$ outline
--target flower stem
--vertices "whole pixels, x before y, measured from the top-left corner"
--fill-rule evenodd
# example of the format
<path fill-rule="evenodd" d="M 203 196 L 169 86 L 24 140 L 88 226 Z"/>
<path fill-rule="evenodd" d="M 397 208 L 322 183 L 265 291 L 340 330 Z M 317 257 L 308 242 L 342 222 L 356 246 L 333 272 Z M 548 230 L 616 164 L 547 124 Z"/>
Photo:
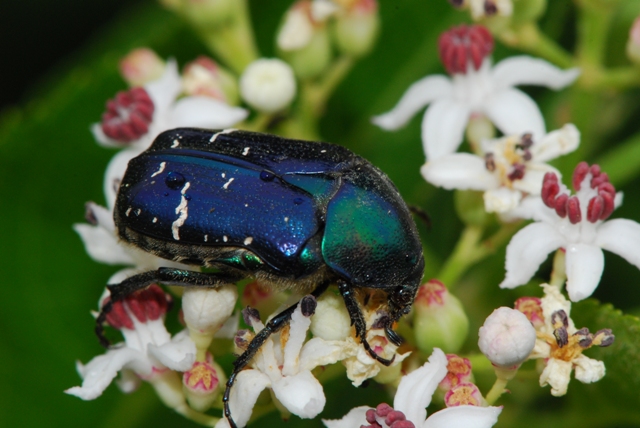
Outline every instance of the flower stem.
<path fill-rule="evenodd" d="M 487 394 L 485 398 L 488 405 L 493 405 L 502 394 L 506 391 L 506 386 L 509 380 L 497 378 L 494 384 L 491 389 Z"/>
<path fill-rule="evenodd" d="M 570 53 L 560 46 L 552 39 L 542 33 L 536 23 L 530 22 L 507 31 L 500 33 L 499 37 L 504 44 L 530 53 L 543 58 L 563 68 L 569 68 L 574 64 L 574 60 Z"/>
<path fill-rule="evenodd" d="M 353 58 L 344 56 L 334 61 L 327 71 L 323 75 L 321 79 L 316 81 L 305 81 L 301 82 L 299 99 L 300 107 L 296 110 L 297 114 L 294 120 L 299 122 L 297 129 L 304 136 L 314 136 L 318 135 L 317 128 L 318 120 L 323 113 L 328 99 L 339 84 L 346 76 L 351 69 L 354 63 Z"/>
<path fill-rule="evenodd" d="M 459 279 L 468 269 L 479 261 L 494 253 L 496 249 L 502 246 L 513 234 L 517 230 L 521 223 L 519 222 L 504 223 L 496 233 L 483 241 L 480 241 L 484 231 L 482 227 L 470 225 L 466 227 L 462 233 L 458 242 L 451 255 L 447 260 L 436 277 L 445 284 L 452 290 Z"/>
<path fill-rule="evenodd" d="M 553 264 L 553 268 L 550 279 L 549 284 L 562 288 L 566 280 L 565 252 L 561 249 L 558 249 L 554 255 Z"/>
<path fill-rule="evenodd" d="M 229 22 L 214 26 L 200 26 L 198 29 L 202 39 L 209 49 L 229 67 L 238 74 L 242 73 L 246 66 L 258 58 L 259 54 L 256 46 L 252 28 L 249 19 L 247 0 L 238 0 L 238 11 Z"/>
<path fill-rule="evenodd" d="M 481 250 L 479 246 L 479 243 L 483 233 L 483 228 L 469 225 L 464 229 L 451 255 L 447 260 L 436 277 L 446 285 L 451 291 L 454 285 L 470 266 L 478 260 L 482 258 Z"/>

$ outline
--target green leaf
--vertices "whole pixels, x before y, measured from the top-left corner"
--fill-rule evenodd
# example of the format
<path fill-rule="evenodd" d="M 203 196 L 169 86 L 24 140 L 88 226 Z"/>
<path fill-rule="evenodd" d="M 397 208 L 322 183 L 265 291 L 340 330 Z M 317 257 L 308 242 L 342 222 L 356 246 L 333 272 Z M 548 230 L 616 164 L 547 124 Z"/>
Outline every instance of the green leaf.
<path fill-rule="evenodd" d="M 640 334 L 640 318 L 624 314 L 610 304 L 601 304 L 592 298 L 586 301 L 574 304 L 571 315 L 577 328 L 588 327 L 592 333 L 604 328 L 611 328 L 615 337 L 615 342 L 609 347 L 604 348 L 594 347 L 585 352 L 587 356 L 604 361 L 606 368 L 606 376 L 600 381 L 599 390 L 610 392 L 602 395 L 602 400 L 608 401 L 612 406 L 626 408 L 627 411 L 633 410 L 640 418 L 640 411 L 637 407 L 639 398 L 637 392 L 640 388 Z"/>

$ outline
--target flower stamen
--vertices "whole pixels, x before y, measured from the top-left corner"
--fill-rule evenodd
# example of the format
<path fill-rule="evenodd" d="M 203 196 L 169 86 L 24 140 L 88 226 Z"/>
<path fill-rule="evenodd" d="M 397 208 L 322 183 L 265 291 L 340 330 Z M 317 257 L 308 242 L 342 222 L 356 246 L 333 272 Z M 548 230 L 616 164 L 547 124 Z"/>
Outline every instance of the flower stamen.
<path fill-rule="evenodd" d="M 145 89 L 141 87 L 137 87 L 126 91 L 118 92 L 114 98 L 106 103 L 106 110 L 102 116 L 101 129 L 106 136 L 114 140 L 124 143 L 128 143 L 137 140 L 149 131 L 149 126 L 152 121 L 154 110 L 154 103 Z"/>
<path fill-rule="evenodd" d="M 493 50 L 493 38 L 491 34 L 485 27 L 478 25 L 470 25 L 472 26 L 461 25 L 443 33 L 440 37 L 438 42 L 440 58 L 448 73 L 453 74 L 459 73 L 466 74 L 468 70 L 470 63 L 476 71 L 479 70 L 483 61 Z"/>

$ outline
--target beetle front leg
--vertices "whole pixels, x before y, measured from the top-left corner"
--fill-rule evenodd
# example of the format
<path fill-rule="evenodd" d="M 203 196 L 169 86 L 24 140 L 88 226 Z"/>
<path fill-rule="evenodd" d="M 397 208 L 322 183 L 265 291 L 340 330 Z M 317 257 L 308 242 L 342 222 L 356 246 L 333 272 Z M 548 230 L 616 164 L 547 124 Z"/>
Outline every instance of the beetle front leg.
<path fill-rule="evenodd" d="M 338 281 L 338 287 L 344 301 L 351 320 L 351 324 L 355 326 L 356 334 L 360 339 L 363 346 L 370 356 L 382 364 L 388 366 L 392 364 L 395 358 L 395 354 L 391 360 L 380 357 L 370 346 L 366 338 L 367 328 L 362 312 L 354 294 L 352 286 L 348 283 L 344 281 Z"/>
<path fill-rule="evenodd" d="M 242 274 L 224 272 L 206 273 L 192 271 L 174 268 L 160 268 L 154 271 L 150 271 L 132 276 L 117 284 L 107 285 L 110 293 L 110 299 L 101 309 L 100 313 L 96 319 L 96 324 L 95 331 L 101 344 L 107 349 L 110 345 L 109 341 L 105 338 L 103 325 L 106 320 L 107 316 L 111 311 L 113 307 L 113 303 L 124 299 L 128 296 L 137 291 L 144 289 L 150 285 L 156 283 L 160 283 L 170 285 L 204 287 L 213 287 L 213 288 L 232 283 L 244 278 Z"/>
<path fill-rule="evenodd" d="M 227 418 L 231 428 L 238 428 L 231 415 L 229 404 L 230 392 L 232 387 L 239 372 L 246 367 L 270 336 L 276 333 L 289 324 L 292 315 L 300 301 L 284 310 L 272 318 L 258 334 L 252 339 L 247 348 L 233 363 L 234 369 L 227 382 L 225 391 L 223 396 L 224 410 L 225 417 Z M 311 294 L 316 298 L 325 292 L 329 285 L 328 281 L 316 287 Z"/>

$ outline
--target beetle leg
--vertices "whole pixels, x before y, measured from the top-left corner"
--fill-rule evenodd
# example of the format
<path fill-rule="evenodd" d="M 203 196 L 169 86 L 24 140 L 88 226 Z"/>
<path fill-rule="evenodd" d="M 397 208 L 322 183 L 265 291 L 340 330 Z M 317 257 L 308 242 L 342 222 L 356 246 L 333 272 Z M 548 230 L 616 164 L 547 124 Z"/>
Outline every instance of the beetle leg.
<path fill-rule="evenodd" d="M 370 346 L 366 338 L 366 325 L 361 310 L 353 292 L 351 285 L 344 281 L 338 281 L 338 287 L 341 294 L 350 317 L 352 325 L 355 325 L 356 334 L 360 339 L 363 346 L 370 356 L 385 366 L 391 365 L 395 358 L 395 356 L 390 360 L 380 357 Z"/>
<path fill-rule="evenodd" d="M 109 341 L 105 338 L 103 325 L 113 306 L 113 302 L 122 300 L 133 293 L 143 289 L 154 283 L 161 283 L 170 285 L 187 286 L 217 287 L 223 285 L 233 283 L 245 277 L 245 275 L 225 272 L 205 273 L 173 268 L 159 268 L 159 269 L 142 273 L 132 276 L 117 284 L 106 285 L 110 292 L 110 299 L 101 309 L 100 313 L 96 319 L 96 324 L 95 331 L 101 344 L 107 348 L 110 346 Z"/>
<path fill-rule="evenodd" d="M 227 382 L 225 391 L 223 396 L 224 410 L 225 417 L 227 418 L 231 428 L 238 428 L 231 415 L 229 404 L 230 392 L 232 387 L 239 372 L 246 367 L 262 346 L 271 335 L 276 333 L 289 324 L 292 315 L 300 301 L 284 310 L 272 318 L 260 332 L 252 339 L 247 348 L 233 363 L 234 369 Z M 317 298 L 329 287 L 328 281 L 317 286 L 311 294 Z"/>

